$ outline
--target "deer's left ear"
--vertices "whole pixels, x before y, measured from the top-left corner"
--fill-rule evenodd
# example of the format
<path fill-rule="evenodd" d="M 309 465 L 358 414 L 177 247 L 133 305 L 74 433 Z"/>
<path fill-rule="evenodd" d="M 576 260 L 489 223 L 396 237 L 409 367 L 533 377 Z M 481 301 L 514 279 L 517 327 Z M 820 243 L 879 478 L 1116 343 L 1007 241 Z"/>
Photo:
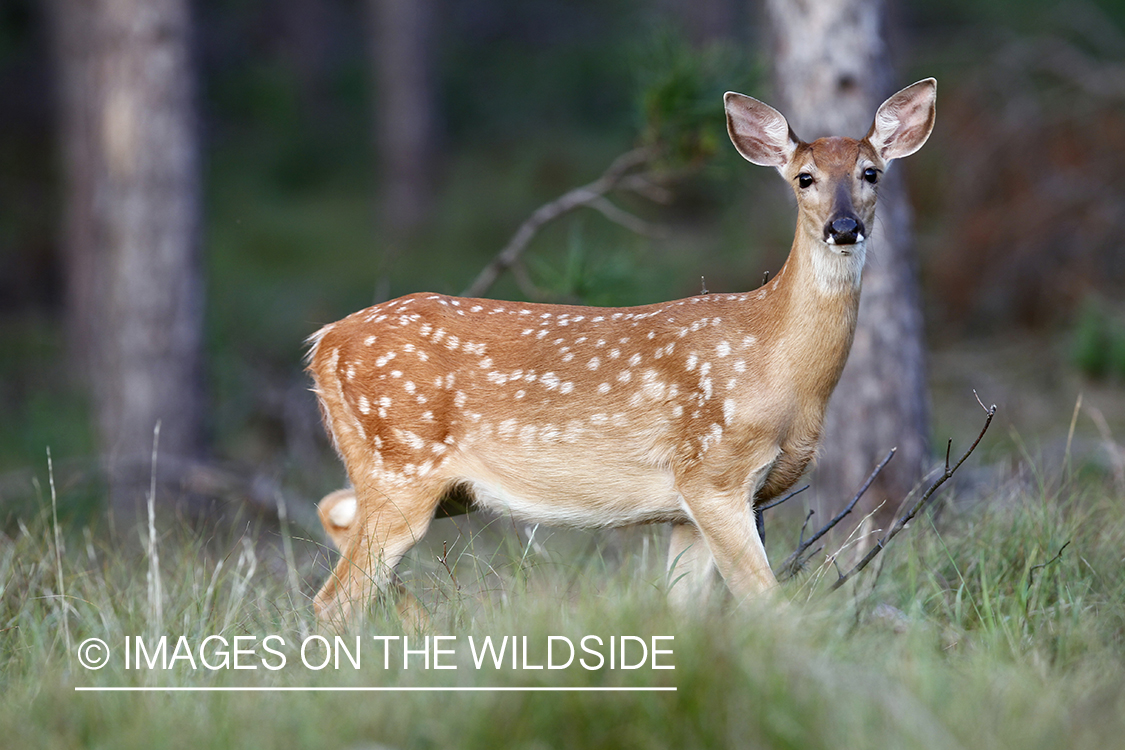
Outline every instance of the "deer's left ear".
<path fill-rule="evenodd" d="M 936 113 L 936 79 L 928 78 L 903 89 L 886 100 L 879 108 L 867 137 L 868 141 L 884 161 L 901 158 L 912 154 L 922 147 L 933 129 Z"/>

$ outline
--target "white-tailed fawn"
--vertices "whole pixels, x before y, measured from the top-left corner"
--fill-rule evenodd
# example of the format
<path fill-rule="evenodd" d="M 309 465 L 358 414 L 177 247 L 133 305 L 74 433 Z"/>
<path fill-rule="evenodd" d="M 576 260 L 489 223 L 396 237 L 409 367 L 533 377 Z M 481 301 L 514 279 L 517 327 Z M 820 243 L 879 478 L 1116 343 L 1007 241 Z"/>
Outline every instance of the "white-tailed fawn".
<path fill-rule="evenodd" d="M 604 308 L 460 298 L 430 293 L 413 294 L 371 307 L 322 328 L 310 338 L 309 366 L 328 433 L 346 466 L 352 489 L 326 497 L 320 516 L 343 554 L 314 601 L 316 613 L 324 621 L 346 621 L 391 583 L 396 564 L 425 533 L 442 499 L 452 493 L 529 523 L 592 528 L 660 522 L 672 523 L 669 559 L 672 603 L 686 609 L 703 596 L 715 567 L 738 601 L 776 586 L 752 510 L 793 486 L 814 456 L 826 408 L 853 343 L 868 238 L 873 227 L 878 183 L 889 162 L 919 150 L 933 129 L 937 81 L 928 78 L 899 91 L 880 106 L 865 138 L 827 137 L 808 143 L 799 140 L 779 111 L 736 92 L 725 95 L 728 132 L 739 154 L 754 164 L 776 168 L 796 194 L 798 214 L 792 250 L 777 277 L 753 292 L 706 295 L 636 307 Z"/>

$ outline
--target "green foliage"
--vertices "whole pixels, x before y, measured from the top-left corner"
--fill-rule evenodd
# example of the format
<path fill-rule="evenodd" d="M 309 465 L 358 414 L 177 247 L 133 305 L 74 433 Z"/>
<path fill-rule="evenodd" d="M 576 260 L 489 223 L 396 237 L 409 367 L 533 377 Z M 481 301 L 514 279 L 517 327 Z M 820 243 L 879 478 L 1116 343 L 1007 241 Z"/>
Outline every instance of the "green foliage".
<path fill-rule="evenodd" d="M 646 44 L 638 46 L 633 55 L 633 66 L 637 72 L 637 104 L 642 144 L 657 148 L 664 154 L 673 169 L 695 166 L 727 151 L 723 94 L 729 90 L 752 90 L 760 75 L 745 53 L 733 45 L 714 43 L 698 50 L 673 31 L 665 29 L 654 32 Z"/>
<path fill-rule="evenodd" d="M 1072 335 L 1071 361 L 1086 376 L 1098 379 L 1110 377 L 1125 379 L 1125 320 L 1097 300 L 1090 298 L 1082 307 Z"/>

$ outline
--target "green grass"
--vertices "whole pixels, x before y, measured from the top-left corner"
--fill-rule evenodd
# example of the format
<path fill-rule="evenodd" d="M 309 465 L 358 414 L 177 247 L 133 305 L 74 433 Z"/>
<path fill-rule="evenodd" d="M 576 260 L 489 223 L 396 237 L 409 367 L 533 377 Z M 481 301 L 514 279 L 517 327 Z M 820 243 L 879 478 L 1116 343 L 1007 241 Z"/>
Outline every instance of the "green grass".
<path fill-rule="evenodd" d="M 763 600 L 735 610 L 727 603 L 681 619 L 664 604 L 663 530 L 657 528 L 593 534 L 518 527 L 507 519 L 466 518 L 438 522 L 401 568 L 405 584 L 429 611 L 428 634 L 457 636 L 443 662 L 458 670 L 422 670 L 420 655 L 404 671 L 398 647 L 388 671 L 370 635 L 409 635 L 389 608 L 375 607 L 366 622 L 341 632 L 348 644 L 362 637 L 362 668 L 315 671 L 301 666 L 297 645 L 317 631 L 307 599 L 325 574 L 326 555 L 315 544 L 263 527 L 233 535 L 188 533 L 167 518 L 155 525 L 158 568 L 145 549 L 119 549 L 91 530 L 55 535 L 48 498 L 40 518 L 0 544 L 0 727 L 10 747 L 365 747 L 495 747 L 1044 748 L 1125 747 L 1125 520 L 1113 491 L 1086 477 L 1078 483 L 1044 482 L 1042 489 L 988 492 L 972 510 L 950 505 L 936 520 L 921 519 L 886 550 L 879 572 L 866 572 L 852 588 L 827 594 L 833 566 L 814 568 L 782 589 L 788 605 Z M 467 638 L 528 636 L 530 664 L 543 664 L 547 636 L 673 636 L 672 670 L 474 668 Z M 271 633 L 284 638 L 288 665 L 279 670 L 192 670 L 183 659 L 168 670 L 124 669 L 120 650 L 126 635 L 154 640 L 161 633 L 196 646 L 208 635 L 252 636 L 250 665 L 272 658 L 259 644 Z M 675 686 L 675 693 L 76 693 L 74 686 Z M 77 663 L 77 645 L 91 637 L 103 638 L 115 652 L 107 668 L 88 672 Z M 790 518 L 771 519 L 771 558 L 786 555 L 798 530 Z M 159 579 L 163 594 L 156 600 L 151 583 Z"/>

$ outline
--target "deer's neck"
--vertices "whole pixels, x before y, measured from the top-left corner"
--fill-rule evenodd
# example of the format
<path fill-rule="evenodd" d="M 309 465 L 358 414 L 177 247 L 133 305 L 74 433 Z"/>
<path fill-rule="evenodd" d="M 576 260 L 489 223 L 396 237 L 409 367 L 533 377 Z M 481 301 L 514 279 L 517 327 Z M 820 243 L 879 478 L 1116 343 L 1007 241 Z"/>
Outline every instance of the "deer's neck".
<path fill-rule="evenodd" d="M 776 287 L 770 290 L 769 301 L 773 303 L 772 316 L 775 322 L 778 341 L 776 356 L 807 404 L 822 411 L 838 381 L 852 345 L 858 313 L 862 272 L 865 256 L 865 243 L 849 246 L 841 253 L 806 233 L 798 232 L 789 257 L 776 280 Z"/>

